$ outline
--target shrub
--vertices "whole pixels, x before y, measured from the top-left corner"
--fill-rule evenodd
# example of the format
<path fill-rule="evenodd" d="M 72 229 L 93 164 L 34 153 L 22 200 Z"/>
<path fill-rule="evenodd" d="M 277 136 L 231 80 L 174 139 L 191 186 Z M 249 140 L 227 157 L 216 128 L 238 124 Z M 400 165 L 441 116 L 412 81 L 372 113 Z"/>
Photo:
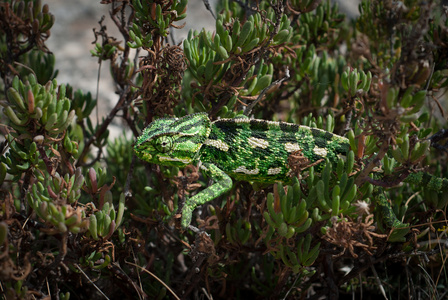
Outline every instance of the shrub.
<path fill-rule="evenodd" d="M 219 3 L 215 32 L 191 31 L 181 45 L 170 45 L 167 38 L 187 14 L 187 0 L 165 1 L 140 0 L 124 1 L 105 1 L 122 37 L 110 36 L 105 27 L 95 32 L 96 44 L 91 54 L 109 63 L 117 94 L 115 106 L 95 125 L 90 116 L 98 102 L 90 94 L 56 82 L 55 58 L 44 44 L 55 22 L 49 6 L 38 0 L 4 0 L 0 2 L 0 89 L 2 93 L 0 180 L 0 279 L 3 298 L 98 298 L 102 296 L 154 299 L 212 297 L 219 298 L 315 298 L 367 293 L 409 298 L 421 293 L 433 298 L 442 297 L 447 281 L 445 274 L 446 209 L 448 193 L 429 189 L 417 172 L 423 170 L 447 178 L 447 135 L 445 90 L 448 84 L 448 14 L 434 2 L 365 0 L 359 5 L 360 16 L 349 23 L 330 1 L 303 0 L 245 2 L 224 0 Z M 246 114 L 258 119 L 281 120 L 323 129 L 349 138 L 351 151 L 346 158 L 320 168 L 300 165 L 300 157 L 290 156 L 295 177 L 286 185 L 259 186 L 234 180 L 233 190 L 194 211 L 193 226 L 185 230 L 177 226 L 174 216 L 188 197 L 208 184 L 195 165 L 184 169 L 156 166 L 135 158 L 132 144 L 145 126 L 157 118 L 170 115 L 182 116 L 196 112 L 207 112 L 211 120 Z M 116 140 L 108 140 L 110 123 L 118 119 L 126 125 L 126 131 Z M 412 282 L 413 289 L 401 288 Z M 375 186 L 384 187 L 380 195 Z M 406 178 L 414 184 L 402 183 Z"/>

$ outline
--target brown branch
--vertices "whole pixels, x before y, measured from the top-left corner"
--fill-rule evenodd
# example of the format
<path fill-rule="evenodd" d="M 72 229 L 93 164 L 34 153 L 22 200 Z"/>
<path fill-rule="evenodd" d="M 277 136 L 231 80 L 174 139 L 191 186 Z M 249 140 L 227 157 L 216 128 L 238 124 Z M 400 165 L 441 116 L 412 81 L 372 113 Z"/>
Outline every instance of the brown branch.
<path fill-rule="evenodd" d="M 95 133 L 95 134 L 86 141 L 84 148 L 76 163 L 76 167 L 84 165 L 83 161 L 85 157 L 89 152 L 91 144 L 98 140 L 102 134 L 106 131 L 108 127 L 116 115 L 121 109 L 125 107 L 125 105 L 128 95 L 129 85 L 122 90 L 119 101 L 117 103 L 107 116 L 102 123 L 100 127 Z"/>
<path fill-rule="evenodd" d="M 382 158 L 386 155 L 389 148 L 390 143 L 389 139 L 388 139 L 383 142 L 377 154 L 369 163 L 359 174 L 355 182 L 356 185 L 361 186 L 362 186 L 369 176 L 369 175 L 372 171 L 380 162 Z"/>

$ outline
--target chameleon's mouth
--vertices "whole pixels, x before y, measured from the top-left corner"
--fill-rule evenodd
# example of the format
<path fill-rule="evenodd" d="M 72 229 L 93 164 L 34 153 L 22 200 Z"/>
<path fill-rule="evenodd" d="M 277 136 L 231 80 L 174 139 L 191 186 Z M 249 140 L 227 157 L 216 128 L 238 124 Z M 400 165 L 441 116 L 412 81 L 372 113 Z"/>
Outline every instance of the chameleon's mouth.
<path fill-rule="evenodd" d="M 139 144 L 141 145 L 137 145 L 134 147 L 134 151 L 135 151 L 137 156 L 142 159 L 147 161 L 151 161 L 153 157 L 150 153 L 148 153 L 147 149 L 144 145 L 145 144 Z"/>
<path fill-rule="evenodd" d="M 183 158 L 170 157 L 166 156 L 158 155 L 158 157 L 159 161 L 163 163 L 164 162 L 172 162 L 176 164 L 177 165 L 176 163 L 180 163 L 186 165 L 190 164 L 192 161 L 191 159 Z"/>

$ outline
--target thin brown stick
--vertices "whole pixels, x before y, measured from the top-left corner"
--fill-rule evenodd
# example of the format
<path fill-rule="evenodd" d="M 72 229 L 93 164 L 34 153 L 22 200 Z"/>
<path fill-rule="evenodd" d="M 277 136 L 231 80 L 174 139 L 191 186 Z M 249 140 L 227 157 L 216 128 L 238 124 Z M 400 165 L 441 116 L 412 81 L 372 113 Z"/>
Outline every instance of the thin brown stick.
<path fill-rule="evenodd" d="M 136 267 L 141 269 L 143 271 L 149 274 L 150 275 L 162 284 L 165 288 L 171 292 L 171 294 L 176 298 L 174 299 L 180 300 L 180 298 L 175 294 L 173 290 L 160 279 L 157 276 L 146 269 L 136 264 L 129 262 L 125 262 L 128 264 Z"/>

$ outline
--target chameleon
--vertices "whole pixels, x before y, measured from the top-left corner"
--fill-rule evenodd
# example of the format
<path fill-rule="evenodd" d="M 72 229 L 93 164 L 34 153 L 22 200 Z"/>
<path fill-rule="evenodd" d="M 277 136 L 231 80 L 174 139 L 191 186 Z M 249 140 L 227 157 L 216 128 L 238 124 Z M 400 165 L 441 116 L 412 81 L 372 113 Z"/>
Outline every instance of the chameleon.
<path fill-rule="evenodd" d="M 318 170 L 325 160 L 335 165 L 341 155 L 346 155 L 350 150 L 349 139 L 324 130 L 291 123 L 253 119 L 241 117 L 211 121 L 206 113 L 195 113 L 179 118 L 161 118 L 154 121 L 146 127 L 138 138 L 134 146 L 135 153 L 141 159 L 150 163 L 166 166 L 184 167 L 188 165 L 198 163 L 201 171 L 207 173 L 214 183 L 187 200 L 182 210 L 181 225 L 184 229 L 190 225 L 194 209 L 198 206 L 206 203 L 222 195 L 231 189 L 233 183 L 232 178 L 237 180 L 269 184 L 279 182 L 287 183 L 291 181 L 291 169 L 288 162 L 288 157 L 293 153 L 299 153 L 306 159 L 309 164 L 315 164 Z M 385 197 L 380 195 L 377 201 L 390 227 L 403 227 L 402 223 L 397 219 Z M 423 182 L 427 185 L 438 186 L 434 189 L 448 189 L 448 179 L 443 179 L 434 183 L 434 178 L 430 175 L 425 173 L 409 176 L 409 182 Z"/>

